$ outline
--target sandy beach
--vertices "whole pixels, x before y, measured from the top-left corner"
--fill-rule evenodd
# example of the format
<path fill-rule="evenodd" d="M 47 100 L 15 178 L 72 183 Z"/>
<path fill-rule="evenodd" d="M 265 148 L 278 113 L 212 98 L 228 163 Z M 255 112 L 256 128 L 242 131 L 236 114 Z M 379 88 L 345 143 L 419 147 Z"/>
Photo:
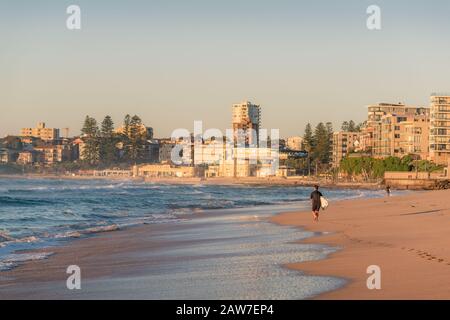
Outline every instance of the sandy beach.
<path fill-rule="evenodd" d="M 325 291 L 336 289 L 345 282 L 340 278 L 309 276 L 282 266 L 289 263 L 323 258 L 335 250 L 329 247 L 311 244 L 295 244 L 297 240 L 314 235 L 298 228 L 279 226 L 267 220 L 274 212 L 287 211 L 285 206 L 279 207 L 268 207 L 221 210 L 199 213 L 194 217 L 175 223 L 150 224 L 99 234 L 86 238 L 68 242 L 62 246 L 44 248 L 34 253 L 54 253 L 47 259 L 26 262 L 11 270 L 0 272 L 0 299 L 163 299 L 188 300 L 235 299 L 254 300 L 305 299 Z M 66 286 L 66 270 L 69 265 L 80 266 L 82 282 L 81 290 L 68 290 Z"/>
<path fill-rule="evenodd" d="M 320 223 L 314 224 L 310 216 L 297 213 L 288 213 L 274 217 L 272 221 L 284 225 L 293 225 L 303 227 L 313 231 L 330 233 L 323 236 L 306 239 L 303 243 L 320 243 L 340 246 L 342 249 L 325 260 L 288 265 L 289 267 L 317 275 L 330 275 L 343 277 L 349 280 L 348 285 L 338 290 L 318 296 L 317 299 L 450 299 L 450 201 L 449 203 L 450 191 L 434 191 L 430 192 L 415 192 L 404 196 L 378 199 L 342 201 L 331 205 L 327 211 L 323 212 Z M 366 283 L 369 276 L 366 272 L 367 266 L 376 265 L 381 268 L 382 290 L 368 290 Z"/>
<path fill-rule="evenodd" d="M 371 199 L 348 200 L 335 202 L 322 214 L 320 223 L 314 224 L 308 212 L 295 212 L 263 217 L 247 208 L 232 218 L 239 223 L 232 225 L 226 215 L 222 215 L 220 223 L 213 225 L 204 222 L 201 215 L 184 226 L 177 224 L 145 225 L 73 241 L 64 246 L 40 250 L 55 253 L 47 259 L 28 262 L 12 270 L 0 273 L 0 299 L 42 299 L 155 298 L 147 295 L 154 290 L 156 276 L 163 284 L 168 274 L 174 285 L 181 285 L 175 292 L 189 296 L 191 288 L 181 282 L 196 279 L 205 286 L 197 298 L 202 298 L 208 290 L 220 297 L 229 298 L 238 283 L 246 284 L 248 291 L 262 297 L 275 289 L 279 291 L 275 298 L 283 298 L 284 291 L 300 290 L 305 283 L 315 290 L 323 290 L 314 286 L 318 283 L 330 283 L 337 288 L 307 298 L 326 299 L 450 299 L 450 227 L 449 223 L 450 209 L 448 199 L 450 191 L 416 192 L 396 197 Z M 65 286 L 66 267 L 72 264 L 82 265 L 85 289 L 80 292 L 68 291 Z M 366 268 L 372 264 L 381 267 L 382 290 L 368 290 Z M 308 262 L 317 252 L 328 258 Z M 282 264 L 296 273 L 279 275 L 283 272 Z M 303 281 L 296 286 L 288 286 L 301 277 Z M 262 253 L 252 257 L 256 245 Z M 339 247 L 338 252 L 330 251 L 329 247 Z M 231 276 L 236 277 L 228 283 L 223 281 Z M 346 285 L 340 285 L 339 279 L 346 279 Z M 206 272 L 214 271 L 210 274 L 200 271 L 207 265 Z M 174 293 L 166 292 L 168 299 Z M 174 278 L 178 273 L 182 279 Z"/>

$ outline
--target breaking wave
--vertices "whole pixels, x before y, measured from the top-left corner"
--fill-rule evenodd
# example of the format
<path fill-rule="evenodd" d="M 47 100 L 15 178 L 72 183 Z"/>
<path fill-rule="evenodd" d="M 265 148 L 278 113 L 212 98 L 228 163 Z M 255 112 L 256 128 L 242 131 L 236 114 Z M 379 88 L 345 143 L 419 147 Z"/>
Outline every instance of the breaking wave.
<path fill-rule="evenodd" d="M 296 186 L 287 187 L 279 186 L 258 186 L 238 185 L 224 186 L 202 185 L 175 185 L 127 181 L 89 180 L 0 179 L 0 269 L 10 267 L 20 262 L 11 255 L 20 250 L 27 250 L 51 246 L 67 239 L 82 237 L 101 232 L 111 232 L 130 226 L 141 224 L 176 222 L 184 220 L 191 213 L 216 209 L 226 209 L 285 204 L 290 205 L 300 204 L 309 199 L 310 188 Z M 326 190 L 327 196 L 332 200 L 360 197 L 378 196 L 376 192 L 356 190 Z"/>

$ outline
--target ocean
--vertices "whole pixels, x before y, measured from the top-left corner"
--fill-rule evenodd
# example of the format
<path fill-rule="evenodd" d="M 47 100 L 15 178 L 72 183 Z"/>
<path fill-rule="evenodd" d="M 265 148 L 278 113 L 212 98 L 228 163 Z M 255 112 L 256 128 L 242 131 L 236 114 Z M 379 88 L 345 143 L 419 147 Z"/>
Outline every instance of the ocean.
<path fill-rule="evenodd" d="M 204 239 L 209 239 L 198 252 L 191 248 L 185 248 L 191 256 L 199 255 L 211 250 L 217 253 L 226 253 L 230 250 L 236 252 L 232 258 L 228 258 L 228 262 L 243 259 L 257 253 L 261 260 L 271 258 L 260 265 L 317 259 L 334 251 L 329 248 L 308 246 L 307 253 L 285 244 L 312 235 L 295 227 L 288 232 L 280 232 L 280 227 L 271 224 L 262 219 L 276 212 L 296 210 L 309 207 L 310 188 L 298 186 L 188 185 L 156 184 L 132 181 L 116 180 L 96 180 L 0 178 L 0 270 L 8 270 L 27 260 L 46 259 L 51 253 L 29 253 L 30 249 L 44 248 L 66 243 L 70 239 L 86 237 L 92 234 L 143 224 L 166 224 L 187 223 L 194 219 L 192 213 L 202 213 L 201 219 L 210 226 L 195 234 L 172 234 L 180 240 L 190 241 L 200 236 Z M 384 194 L 380 191 L 339 189 L 322 190 L 331 203 L 336 200 L 367 197 L 378 197 Z M 269 249 L 258 245 L 265 242 L 278 241 L 277 246 Z M 214 238 L 218 235 L 228 236 L 228 240 L 219 244 Z M 246 253 L 243 257 L 235 251 L 239 249 L 238 242 L 245 248 Z M 173 297 L 174 292 L 180 295 L 181 290 L 166 293 L 168 297 Z M 339 285 L 326 279 L 330 286 Z M 246 228 L 242 228 L 242 224 L 249 219 L 251 223 L 245 223 Z M 304 277 L 303 281 L 310 281 L 314 278 Z M 226 265 L 222 262 L 218 265 L 222 268 Z M 227 286 L 221 285 L 222 290 Z"/>

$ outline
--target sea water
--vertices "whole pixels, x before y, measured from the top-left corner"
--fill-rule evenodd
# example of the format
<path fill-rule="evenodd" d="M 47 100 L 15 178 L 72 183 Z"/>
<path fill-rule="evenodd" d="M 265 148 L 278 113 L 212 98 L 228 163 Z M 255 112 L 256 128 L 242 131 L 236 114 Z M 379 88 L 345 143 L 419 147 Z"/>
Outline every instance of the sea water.
<path fill-rule="evenodd" d="M 299 186 L 191 185 L 158 184 L 121 180 L 96 180 L 0 178 L 0 270 L 11 269 L 23 261 L 47 258 L 51 253 L 23 253 L 22 249 L 34 249 L 56 245 L 73 238 L 85 237 L 91 234 L 142 224 L 173 223 L 192 224 L 192 228 L 184 228 L 185 232 L 169 233 L 163 235 L 182 243 L 202 239 L 202 248 L 178 247 L 148 253 L 154 261 L 160 260 L 167 264 L 171 255 L 175 257 L 186 256 L 200 258 L 187 260 L 179 271 L 179 261 L 172 266 L 174 270 L 168 273 L 160 273 L 171 268 L 167 265 L 155 269 L 155 274 L 151 277 L 146 276 L 147 284 L 154 287 L 160 282 L 168 285 L 169 291 L 159 290 L 150 292 L 143 290 L 145 298 L 196 298 L 193 291 L 185 292 L 183 281 L 196 279 L 205 286 L 197 298 L 212 296 L 233 298 L 240 295 L 244 298 L 300 298 L 341 285 L 340 279 L 323 278 L 324 282 L 316 281 L 315 277 L 299 276 L 294 271 L 278 268 L 284 264 L 322 258 L 334 250 L 323 246 L 299 245 L 292 242 L 313 235 L 296 228 L 281 231 L 280 227 L 267 222 L 265 218 L 274 213 L 308 207 L 311 188 Z M 341 189 L 322 190 L 331 201 L 364 197 L 378 197 L 383 194 L 379 191 L 372 191 Z M 290 283 L 296 288 L 303 286 L 310 289 L 303 293 L 297 290 L 293 297 L 285 286 Z M 255 273 L 272 274 L 265 282 L 251 281 L 257 277 Z M 189 268 L 189 264 L 206 258 L 209 262 Z M 146 282 L 138 276 L 126 281 L 136 281 L 135 287 Z M 190 213 L 203 212 L 202 218 L 193 218 Z M 197 228 L 203 222 L 208 224 L 208 228 Z M 228 275 L 225 283 L 219 274 Z M 118 288 L 125 286 L 117 280 Z M 238 272 L 229 273 L 230 268 Z M 249 290 L 241 289 L 247 285 Z M 110 281 L 108 287 L 115 283 Z"/>

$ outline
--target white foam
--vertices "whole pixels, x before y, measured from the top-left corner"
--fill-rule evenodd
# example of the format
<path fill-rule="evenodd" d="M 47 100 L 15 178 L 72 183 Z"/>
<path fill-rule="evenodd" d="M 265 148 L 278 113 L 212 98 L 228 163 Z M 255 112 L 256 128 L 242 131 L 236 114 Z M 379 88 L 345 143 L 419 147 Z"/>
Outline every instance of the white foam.
<path fill-rule="evenodd" d="M 0 271 L 10 270 L 11 269 L 15 267 L 20 263 L 26 262 L 27 261 L 31 261 L 47 259 L 47 258 L 55 253 L 52 252 L 43 252 L 39 253 L 33 253 L 15 254 L 11 254 L 4 257 L 0 262 Z"/>
<path fill-rule="evenodd" d="M 97 233 L 108 232 L 116 231 L 120 229 L 119 225 L 115 224 L 112 225 L 102 226 L 88 228 L 83 230 L 73 231 L 69 231 L 62 233 L 57 234 L 52 237 L 56 239 L 69 238 L 78 238 L 84 235 Z"/>
<path fill-rule="evenodd" d="M 5 232 L 0 232 L 0 241 L 11 241 L 15 240 L 14 238 L 10 236 Z"/>

